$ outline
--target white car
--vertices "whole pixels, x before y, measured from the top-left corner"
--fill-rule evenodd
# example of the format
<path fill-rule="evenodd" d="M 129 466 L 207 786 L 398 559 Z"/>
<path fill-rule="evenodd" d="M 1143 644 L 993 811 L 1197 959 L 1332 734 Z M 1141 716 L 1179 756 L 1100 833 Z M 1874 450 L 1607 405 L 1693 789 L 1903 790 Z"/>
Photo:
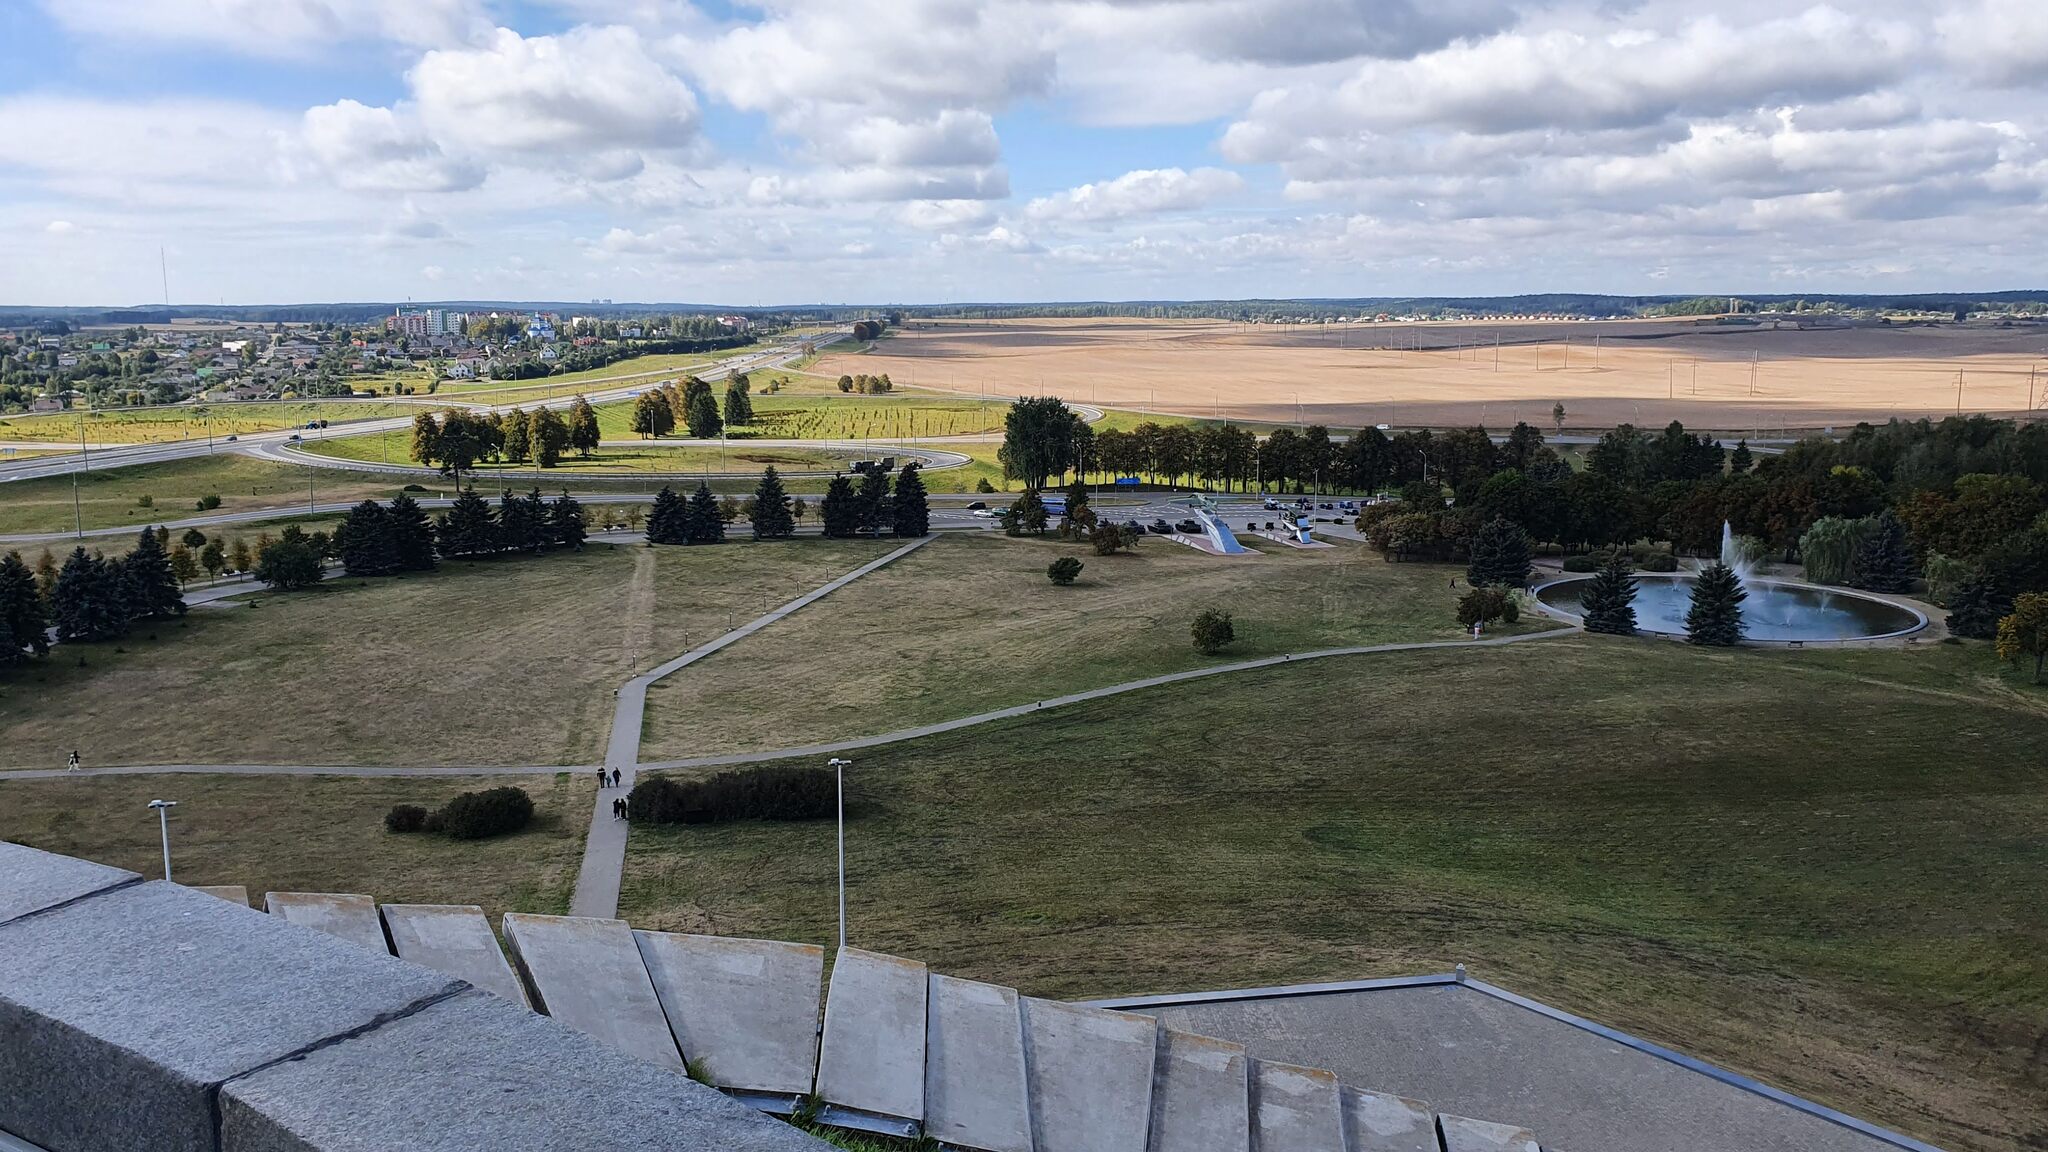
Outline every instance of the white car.
<path fill-rule="evenodd" d="M 995 518 L 996 512 L 991 509 L 983 508 L 981 509 L 972 510 L 971 515 L 978 518 Z"/>

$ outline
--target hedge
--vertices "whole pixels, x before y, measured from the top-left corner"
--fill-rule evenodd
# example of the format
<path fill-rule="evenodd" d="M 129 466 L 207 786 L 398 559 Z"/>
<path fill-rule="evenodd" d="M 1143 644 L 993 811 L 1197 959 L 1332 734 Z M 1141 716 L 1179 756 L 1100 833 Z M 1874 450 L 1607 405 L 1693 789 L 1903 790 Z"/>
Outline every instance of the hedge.
<path fill-rule="evenodd" d="M 476 792 L 464 792 L 451 799 L 437 814 L 441 830 L 454 839 L 482 839 L 523 829 L 530 821 L 534 811 L 531 799 L 521 788 L 507 786 Z"/>
<path fill-rule="evenodd" d="M 818 767 L 770 766 L 722 774 L 700 781 L 679 781 L 663 776 L 648 776 L 638 781 L 628 796 L 627 815 L 634 822 L 697 824 L 749 820 L 803 820 L 830 817 L 836 808 L 837 788 L 834 773 Z"/>

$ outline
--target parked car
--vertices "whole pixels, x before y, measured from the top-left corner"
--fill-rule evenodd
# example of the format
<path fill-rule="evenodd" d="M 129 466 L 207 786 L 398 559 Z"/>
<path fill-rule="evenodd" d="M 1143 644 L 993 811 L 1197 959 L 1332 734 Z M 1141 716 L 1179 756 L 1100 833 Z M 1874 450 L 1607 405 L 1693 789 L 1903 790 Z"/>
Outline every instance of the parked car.
<path fill-rule="evenodd" d="M 994 518 L 996 513 L 985 507 L 972 510 L 971 515 L 978 518 Z"/>

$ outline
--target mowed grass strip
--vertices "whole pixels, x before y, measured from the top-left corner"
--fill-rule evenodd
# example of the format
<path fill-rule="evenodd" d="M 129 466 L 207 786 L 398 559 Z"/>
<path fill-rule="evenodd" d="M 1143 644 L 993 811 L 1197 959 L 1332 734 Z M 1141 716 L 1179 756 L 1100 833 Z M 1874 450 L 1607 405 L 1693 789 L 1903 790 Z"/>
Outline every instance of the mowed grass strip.
<path fill-rule="evenodd" d="M 180 519 L 263 508 L 303 508 L 310 488 L 318 503 L 369 498 L 387 499 L 397 493 L 404 478 L 278 464 L 221 450 L 218 455 L 80 473 L 77 482 L 78 511 L 86 528 L 163 523 Z M 0 485 L 0 533 L 63 532 L 75 527 L 72 475 L 22 480 Z M 209 494 L 221 497 L 220 507 L 209 512 L 200 511 L 195 504 Z M 145 496 L 151 500 L 147 508 L 139 502 Z"/>
<path fill-rule="evenodd" d="M 76 448 L 80 436 L 82 415 L 84 436 L 88 444 L 132 444 L 204 439 L 210 432 L 217 440 L 225 436 L 298 428 L 311 421 L 325 419 L 334 423 L 411 415 L 420 409 L 416 405 L 390 401 L 331 401 L 223 402 L 196 406 L 106 410 L 0 417 L 0 442 L 35 441 Z"/>
<path fill-rule="evenodd" d="M 194 608 L 185 618 L 142 623 L 120 641 L 65 647 L 0 681 L 0 768 L 51 767 L 75 747 L 93 764 L 197 763 L 431 765 L 595 764 L 602 759 L 618 685 L 757 614 L 764 600 L 777 605 L 887 552 L 889 542 L 802 540 L 689 548 L 592 545 L 586 552 L 445 563 L 433 574 L 364 580 L 339 577 L 304 593 L 251 595 L 235 606 Z"/>
<path fill-rule="evenodd" d="M 2038 1091 L 2048 1000 L 2048 696 L 1997 672 L 1981 645 L 1914 651 L 1705 653 L 1663 641 L 1565 637 L 1507 648 L 1357 656 L 1168 687 L 858 754 L 849 776 L 848 893 L 852 940 L 956 973 L 1059 998 L 1190 990 L 1443 971 L 1463 961 L 1476 975 L 1954 1149 L 2027 1148 L 2048 1123 L 2048 1096 Z M 828 822 L 633 830 L 620 914 L 638 925 L 825 943 L 834 935 L 834 827 Z M 901 667 L 886 658 L 843 670 L 884 708 Z"/>
<path fill-rule="evenodd" d="M 1303 552 L 1256 540 L 1265 553 L 1244 560 L 1211 557 L 1162 538 L 1146 537 L 1136 553 L 1097 558 L 1085 545 L 977 534 L 945 537 L 826 601 L 658 684 L 650 692 L 643 760 L 792 746 L 897 730 L 1161 674 L 1232 661 L 1340 646 L 1461 638 L 1450 579 L 1463 570 L 1449 565 L 1391 564 L 1361 545 Z M 1190 625 L 1197 612 L 1212 607 L 1233 612 L 1238 639 L 1222 656 L 1204 657 L 1192 649 Z M 1046 565 L 1063 554 L 1081 557 L 1086 567 L 1075 586 L 1055 587 L 1045 576 Z M 722 717 L 717 726 L 700 723 L 705 714 Z M 1518 631 L 1546 626 L 1527 618 Z"/>
<path fill-rule="evenodd" d="M 495 926 L 503 911 L 565 914 L 575 882 L 596 784 L 586 773 L 512 777 L 402 778 L 177 775 L 7 781 L 0 776 L 0 837 L 158 877 L 162 866 L 157 816 L 145 806 L 154 797 L 178 800 L 169 817 L 174 879 L 187 884 L 242 884 L 258 908 L 266 891 L 352 892 L 370 895 L 382 903 L 481 904 Z M 519 833 L 482 841 L 458 842 L 441 836 L 392 834 L 383 829 L 383 815 L 396 803 L 435 809 L 458 793 L 504 785 L 520 787 L 536 802 L 533 822 Z"/>

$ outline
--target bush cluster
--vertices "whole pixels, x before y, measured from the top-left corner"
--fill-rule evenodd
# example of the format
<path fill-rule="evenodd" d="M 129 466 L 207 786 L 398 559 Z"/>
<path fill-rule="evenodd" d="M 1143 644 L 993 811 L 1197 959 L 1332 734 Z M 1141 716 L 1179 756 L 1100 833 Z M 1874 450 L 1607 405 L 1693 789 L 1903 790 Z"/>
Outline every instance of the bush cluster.
<path fill-rule="evenodd" d="M 1586 553 L 1565 558 L 1562 562 L 1562 570 L 1568 573 L 1593 573 L 1605 567 L 1611 557 L 1619 553 L 1633 570 L 1657 573 L 1667 573 L 1678 571 L 1678 560 L 1672 552 L 1650 543 L 1639 543 L 1632 546 L 1595 549 Z"/>
<path fill-rule="evenodd" d="M 522 789 L 509 786 L 458 794 L 438 810 L 430 813 L 422 807 L 403 804 L 394 806 L 384 818 L 387 829 L 395 833 L 425 832 L 446 834 L 454 839 L 481 839 L 518 831 L 530 824 L 534 809 L 532 800 Z"/>
<path fill-rule="evenodd" d="M 1457 621 L 1463 628 L 1470 629 L 1476 624 L 1489 624 L 1497 620 L 1513 623 L 1519 619 L 1519 602 L 1513 590 L 1497 586 L 1472 588 L 1461 597 L 1457 605 Z"/>
<path fill-rule="evenodd" d="M 678 781 L 664 776 L 648 776 L 638 781 L 628 796 L 627 813 L 632 821 L 650 823 L 708 824 L 744 820 L 804 820 L 832 816 L 836 805 L 836 781 L 833 772 L 813 767 L 770 766 L 722 774 L 700 781 Z"/>

